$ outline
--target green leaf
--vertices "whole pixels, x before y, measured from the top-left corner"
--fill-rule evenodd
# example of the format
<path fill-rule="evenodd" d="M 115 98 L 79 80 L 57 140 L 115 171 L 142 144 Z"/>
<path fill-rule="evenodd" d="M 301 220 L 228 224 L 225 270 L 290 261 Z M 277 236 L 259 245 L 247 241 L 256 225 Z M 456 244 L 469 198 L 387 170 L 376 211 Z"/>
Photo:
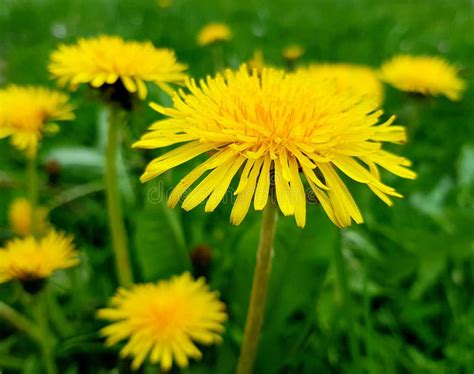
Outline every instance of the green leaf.
<path fill-rule="evenodd" d="M 166 206 L 164 200 L 140 212 L 136 218 L 135 243 L 137 261 L 139 266 L 143 281 L 153 281 L 161 278 L 165 278 L 175 274 L 179 274 L 187 270 L 191 270 L 189 255 L 186 248 L 181 226 L 176 210 L 171 210 Z"/>

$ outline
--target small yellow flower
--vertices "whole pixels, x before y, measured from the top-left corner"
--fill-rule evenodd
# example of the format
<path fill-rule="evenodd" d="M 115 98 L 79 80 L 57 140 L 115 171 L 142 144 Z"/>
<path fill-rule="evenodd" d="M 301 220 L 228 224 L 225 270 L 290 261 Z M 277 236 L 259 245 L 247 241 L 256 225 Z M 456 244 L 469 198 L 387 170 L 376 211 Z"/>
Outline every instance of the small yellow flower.
<path fill-rule="evenodd" d="M 402 143 L 406 141 L 405 128 L 393 125 L 394 116 L 378 125 L 382 112 L 374 102 L 349 95 L 336 94 L 332 86 L 314 83 L 306 74 L 288 74 L 280 70 L 264 68 L 261 73 L 252 72 L 244 65 L 236 72 L 227 69 L 225 74 L 203 80 L 198 84 L 193 80 L 186 82 L 190 93 L 180 91 L 174 95 L 174 108 L 165 108 L 153 103 L 152 108 L 168 117 L 154 123 L 146 134 L 133 147 L 151 149 L 184 143 L 150 162 L 141 178 L 142 182 L 150 180 L 175 167 L 203 154 L 210 156 L 181 180 L 169 196 L 168 205 L 174 207 L 188 189 L 199 180 L 197 186 L 187 195 L 182 204 L 184 210 L 190 210 L 206 200 L 205 212 L 213 211 L 223 199 L 234 177 L 240 173 L 239 182 L 233 193 L 235 200 L 231 214 L 232 224 L 240 224 L 248 212 L 252 199 L 255 210 L 262 210 L 268 201 L 271 190 L 275 190 L 277 203 L 284 215 L 294 215 L 298 226 L 304 227 L 306 218 L 306 192 L 303 183 L 303 176 L 331 220 L 340 227 L 349 226 L 353 218 L 358 224 L 363 221 L 360 211 L 337 171 L 341 171 L 353 180 L 365 184 L 387 204 L 392 205 L 389 196 L 401 197 L 396 191 L 380 181 L 379 166 L 403 178 L 414 178 L 415 174 L 407 168 L 411 161 L 382 149 L 383 142 Z"/>
<path fill-rule="evenodd" d="M 299 45 L 294 44 L 288 46 L 282 50 L 282 55 L 284 59 L 290 61 L 294 61 L 298 59 L 303 55 L 305 51 L 304 48 Z"/>
<path fill-rule="evenodd" d="M 184 79 L 186 66 L 177 61 L 174 51 L 167 49 L 158 49 L 149 42 L 124 41 L 121 37 L 104 35 L 93 38 L 80 39 L 75 45 L 62 45 L 52 53 L 49 70 L 53 77 L 57 79 L 61 85 L 69 84 L 72 89 L 76 88 L 79 84 L 87 83 L 96 88 L 121 82 L 127 91 L 131 93 L 138 93 L 139 99 L 145 99 L 147 95 L 147 88 L 145 82 L 153 82 L 166 91 L 171 92 L 170 83 L 181 84 Z"/>
<path fill-rule="evenodd" d="M 44 134 L 57 132 L 60 128 L 51 121 L 74 120 L 73 107 L 68 103 L 69 97 L 66 95 L 57 91 L 41 87 L 12 85 L 0 90 L 0 138 L 11 137 L 12 144 L 19 149 L 25 151 L 30 158 L 36 154 L 38 143 Z"/>
<path fill-rule="evenodd" d="M 252 58 L 247 62 L 247 65 L 250 71 L 256 69 L 256 71 L 260 73 L 266 65 L 265 64 L 264 58 L 262 50 L 258 49 L 256 49 L 253 54 Z"/>
<path fill-rule="evenodd" d="M 381 76 L 383 80 L 402 91 L 417 93 L 424 95 L 444 95 L 453 101 L 459 101 L 465 88 L 465 83 L 458 75 L 458 69 L 440 57 L 428 56 L 421 56 L 399 55 L 382 65 L 381 70 Z"/>
<path fill-rule="evenodd" d="M 180 367 L 188 366 L 189 358 L 200 359 L 202 354 L 193 342 L 206 345 L 222 342 L 220 334 L 224 331 L 223 323 L 227 318 L 225 311 L 225 305 L 219 301 L 217 293 L 209 290 L 203 279 L 193 280 L 189 273 L 185 273 L 180 276 L 175 276 L 168 280 L 161 281 L 156 284 L 146 284 L 136 285 L 129 289 L 120 289 L 112 299 L 110 308 L 99 310 L 98 314 L 99 318 L 114 322 L 101 330 L 102 334 L 107 337 L 107 344 L 113 345 L 124 339 L 129 340 L 121 352 L 122 357 L 133 357 L 132 367 L 137 370 L 148 355 L 150 363 L 160 363 L 162 371 L 167 371 L 171 368 L 174 360 Z"/>
<path fill-rule="evenodd" d="M 172 5 L 172 0 L 157 0 L 157 3 L 159 7 L 163 9 L 170 8 Z"/>
<path fill-rule="evenodd" d="M 222 23 L 210 23 L 203 27 L 200 31 L 197 38 L 197 43 L 201 46 L 205 46 L 216 42 L 223 41 L 229 41 L 232 37 L 231 30 L 226 24 Z"/>
<path fill-rule="evenodd" d="M 0 249 L 0 284 L 13 279 L 24 281 L 42 280 L 48 277 L 56 270 L 69 268 L 78 264 L 79 262 L 73 243 L 73 237 L 51 230 L 47 235 L 40 239 L 35 239 L 32 235 L 22 239 L 15 239 L 7 243 L 3 249 Z"/>
<path fill-rule="evenodd" d="M 308 74 L 316 82 L 328 82 L 333 84 L 337 94 L 347 94 L 357 96 L 364 99 L 373 100 L 378 107 L 382 104 L 384 95 L 383 86 L 377 75 L 377 73 L 369 67 L 344 63 L 336 63 L 332 64 L 313 64 L 308 67 L 299 69 L 299 72 Z"/>
<path fill-rule="evenodd" d="M 28 200 L 24 198 L 17 198 L 11 203 L 9 211 L 9 220 L 11 229 L 16 235 L 20 236 L 24 236 L 31 235 L 31 206 Z M 37 211 L 38 219 L 38 226 L 36 231 L 40 234 L 44 233 L 47 229 L 48 225 L 47 220 L 47 208 L 40 207 Z"/>

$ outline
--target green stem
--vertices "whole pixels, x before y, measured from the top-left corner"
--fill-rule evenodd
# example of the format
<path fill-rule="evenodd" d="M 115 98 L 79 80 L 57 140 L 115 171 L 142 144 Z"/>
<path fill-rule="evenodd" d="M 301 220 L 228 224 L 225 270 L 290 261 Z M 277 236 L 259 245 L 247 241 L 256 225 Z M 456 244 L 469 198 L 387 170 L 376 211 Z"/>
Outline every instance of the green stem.
<path fill-rule="evenodd" d="M 365 333 L 366 345 L 367 357 L 369 361 L 369 373 L 372 374 L 378 373 L 377 372 L 374 361 L 372 335 L 373 337 L 373 327 L 371 317 L 370 303 L 371 299 L 369 294 L 368 285 L 368 275 L 364 272 L 363 288 L 364 296 L 364 307 Z"/>
<path fill-rule="evenodd" d="M 122 121 L 122 114 L 119 109 L 111 107 L 109 114 L 108 139 L 106 154 L 106 190 L 107 206 L 112 242 L 115 258 L 117 275 L 121 286 L 130 286 L 133 282 L 133 278 L 127 244 L 127 238 L 123 214 L 121 197 L 119 191 L 119 180 L 117 170 L 117 162 L 116 158 L 119 144 L 119 132 Z"/>
<path fill-rule="evenodd" d="M 27 169 L 28 176 L 29 200 L 31 212 L 31 222 L 30 231 L 33 236 L 37 236 L 38 224 L 38 218 L 37 209 L 39 197 L 39 181 L 37 167 L 37 155 L 36 153 L 28 158 Z"/>
<path fill-rule="evenodd" d="M 11 307 L 3 302 L 0 301 L 0 318 L 8 322 L 17 329 L 31 336 L 35 341 L 40 342 L 41 338 L 38 328 L 34 323 Z"/>
<path fill-rule="evenodd" d="M 47 374 L 57 374 L 58 372 L 54 356 L 54 339 L 50 332 L 48 320 L 47 295 L 47 290 L 43 290 L 37 295 L 37 299 L 35 304 L 36 310 L 37 323 L 39 327 L 40 331 L 41 338 L 38 343 L 41 351 L 45 369 Z"/>
<path fill-rule="evenodd" d="M 267 293 L 273 253 L 273 244 L 275 233 L 277 217 L 277 206 L 271 197 L 263 212 L 259 243 L 257 252 L 256 263 L 245 329 L 237 369 L 237 374 L 251 374 L 258 349 L 259 340 L 263 321 Z"/>
<path fill-rule="evenodd" d="M 341 245 L 341 243 L 337 243 L 335 251 L 335 260 L 336 270 L 338 281 L 342 296 L 342 310 L 344 311 L 347 318 L 348 325 L 349 339 L 349 347 L 352 360 L 357 366 L 360 361 L 359 358 L 359 352 L 356 337 L 354 333 L 354 324 L 353 313 L 354 311 L 352 307 L 351 296 L 349 290 L 348 282 Z"/>
<path fill-rule="evenodd" d="M 209 47 L 211 47 L 211 51 L 214 67 L 216 73 L 222 70 L 225 66 L 224 47 L 223 42 L 215 42 L 214 44 Z"/>

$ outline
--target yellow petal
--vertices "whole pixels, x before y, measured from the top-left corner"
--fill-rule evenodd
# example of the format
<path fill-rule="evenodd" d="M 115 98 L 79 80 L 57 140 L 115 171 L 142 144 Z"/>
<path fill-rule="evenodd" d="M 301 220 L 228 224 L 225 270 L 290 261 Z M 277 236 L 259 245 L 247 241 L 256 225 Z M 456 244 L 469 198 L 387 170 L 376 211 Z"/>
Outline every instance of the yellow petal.
<path fill-rule="evenodd" d="M 255 210 L 262 210 L 266 205 L 268 200 L 270 189 L 270 169 L 272 161 L 268 155 L 264 159 L 263 166 L 260 174 L 256 188 L 254 200 L 254 206 Z"/>
<path fill-rule="evenodd" d="M 239 225 L 245 217 L 249 209 L 255 190 L 256 186 L 257 178 L 260 172 L 263 161 L 263 159 L 257 159 L 254 164 L 245 187 L 238 195 L 231 212 L 231 223 L 235 225 Z"/>
<path fill-rule="evenodd" d="M 288 183 L 283 177 L 282 167 L 279 159 L 275 159 L 274 162 L 275 167 L 275 171 L 274 175 L 276 195 L 278 204 L 283 214 L 287 216 L 294 214 L 294 208 L 292 204 L 291 191 Z"/>

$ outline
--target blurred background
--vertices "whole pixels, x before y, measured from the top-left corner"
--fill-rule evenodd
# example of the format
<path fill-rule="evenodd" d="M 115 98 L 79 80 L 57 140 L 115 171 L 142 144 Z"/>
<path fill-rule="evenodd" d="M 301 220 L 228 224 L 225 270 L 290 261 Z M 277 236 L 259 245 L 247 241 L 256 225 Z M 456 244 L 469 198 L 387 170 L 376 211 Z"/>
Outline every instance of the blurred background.
<path fill-rule="evenodd" d="M 281 49 L 296 42 L 306 50 L 298 63 L 302 65 L 313 61 L 352 62 L 378 68 L 383 61 L 399 53 L 440 55 L 460 67 L 468 87 L 461 102 L 452 102 L 444 98 L 414 98 L 386 86 L 384 110 L 409 128 L 410 142 L 396 151 L 413 160 L 418 177 L 414 182 L 384 176 L 386 181 L 406 196 L 389 209 L 366 189 L 350 184 L 366 222 L 341 231 L 331 224 L 319 206 L 309 206 L 306 228 L 298 230 L 292 218 L 280 218 L 266 319 L 255 373 L 471 373 L 474 369 L 474 195 L 474 31 L 474 2 L 470 0 L 317 0 L 227 1 L 191 0 L 0 0 L 0 86 L 12 83 L 53 85 L 46 68 L 50 52 L 60 44 L 103 33 L 121 35 L 127 39 L 150 40 L 157 46 L 173 48 L 195 78 L 214 73 L 214 64 L 208 49 L 196 45 L 197 32 L 208 22 L 224 22 L 232 29 L 233 39 L 224 45 L 225 63 L 233 68 L 250 59 L 257 48 L 262 50 L 266 63 L 284 67 Z M 112 263 L 103 188 L 104 115 L 88 90 L 83 87 L 72 94 L 78 119 L 61 125 L 61 133 L 43 141 L 40 156 L 43 204 L 51 208 L 50 219 L 55 226 L 74 235 L 81 252 L 81 265 L 67 273 L 58 272 L 52 279 L 52 321 L 58 336 L 57 357 L 61 373 L 89 373 L 126 372 L 127 363 L 117 363 L 117 347 L 106 348 L 97 330 L 104 324 L 94 318 L 96 309 L 105 305 L 117 286 Z M 190 212 L 168 209 L 163 200 L 154 196 L 158 182 L 166 189 L 175 185 L 192 165 L 186 165 L 144 186 L 137 180 L 147 161 L 159 152 L 136 152 L 129 147 L 157 116 L 145 103 L 134 110 L 124 134 L 121 167 L 121 188 L 125 201 L 134 270 L 139 281 L 155 281 L 186 270 L 204 276 L 227 304 L 230 316 L 222 346 L 204 349 L 204 359 L 182 373 L 233 373 L 242 337 L 257 244 L 260 214 L 252 211 L 240 227 L 229 225 L 230 206 L 223 204 L 212 214 L 205 214 L 201 206 Z M 13 198 L 25 195 L 24 157 L 3 139 L 0 143 L 0 247 L 11 235 L 8 226 L 8 208 Z M 0 320 L 0 372 L 39 373 L 41 368 L 34 344 Z M 14 284 L 0 285 L 0 300 L 16 306 L 19 292 Z M 148 99 L 168 104 L 169 97 L 153 88 Z"/>

